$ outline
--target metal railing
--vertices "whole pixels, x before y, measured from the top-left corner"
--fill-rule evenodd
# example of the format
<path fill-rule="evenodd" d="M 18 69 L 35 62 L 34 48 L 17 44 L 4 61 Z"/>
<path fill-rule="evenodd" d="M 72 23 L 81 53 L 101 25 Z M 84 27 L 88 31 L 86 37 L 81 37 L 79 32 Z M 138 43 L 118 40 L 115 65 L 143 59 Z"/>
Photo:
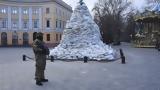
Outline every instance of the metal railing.
<path fill-rule="evenodd" d="M 77 56 L 77 59 L 64 59 L 56 58 L 53 56 L 47 56 L 46 60 L 50 60 L 51 62 L 58 61 L 58 60 L 61 61 L 69 62 L 78 61 L 84 61 L 82 62 L 87 63 L 89 61 L 100 61 L 98 62 L 102 61 L 106 61 L 109 62 L 119 60 L 121 60 L 121 63 L 124 64 L 126 63 L 125 57 L 122 49 L 118 50 L 120 51 L 120 57 L 117 58 L 113 60 L 99 60 L 93 59 L 89 59 L 89 57 L 85 56 L 82 58 L 78 58 Z M 32 60 L 35 61 L 35 59 L 26 55 L 22 55 L 23 62 L 24 61 L 28 61 Z"/>

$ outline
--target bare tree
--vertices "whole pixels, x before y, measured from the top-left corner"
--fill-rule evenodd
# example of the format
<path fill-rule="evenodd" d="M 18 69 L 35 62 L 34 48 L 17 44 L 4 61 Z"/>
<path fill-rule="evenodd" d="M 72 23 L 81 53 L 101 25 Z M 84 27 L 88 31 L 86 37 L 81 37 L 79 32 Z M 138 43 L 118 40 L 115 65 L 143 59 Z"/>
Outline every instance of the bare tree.
<path fill-rule="evenodd" d="M 103 39 L 104 42 L 109 43 L 113 41 L 116 43 L 120 43 L 120 32 L 122 31 L 120 31 L 123 27 L 123 18 L 125 17 L 123 17 L 131 3 L 127 0 L 98 0 L 97 4 L 96 2 L 94 9 L 93 7 L 93 10 L 96 16 L 95 21 L 97 21 L 98 25 L 100 26 L 101 32 Z"/>
<path fill-rule="evenodd" d="M 160 3 L 160 0 L 147 0 L 147 3 Z"/>
<path fill-rule="evenodd" d="M 126 18 L 125 28 L 122 36 L 123 40 L 127 42 L 131 42 L 130 41 L 135 39 L 135 36 L 136 32 L 135 31 L 136 27 L 135 18 L 134 18 L 137 13 L 138 15 L 138 10 L 137 12 L 133 12 L 128 14 Z"/>
<path fill-rule="evenodd" d="M 147 5 L 146 5 L 144 9 L 147 10 L 151 10 L 156 6 L 159 4 L 160 4 L 160 0 L 146 0 Z"/>

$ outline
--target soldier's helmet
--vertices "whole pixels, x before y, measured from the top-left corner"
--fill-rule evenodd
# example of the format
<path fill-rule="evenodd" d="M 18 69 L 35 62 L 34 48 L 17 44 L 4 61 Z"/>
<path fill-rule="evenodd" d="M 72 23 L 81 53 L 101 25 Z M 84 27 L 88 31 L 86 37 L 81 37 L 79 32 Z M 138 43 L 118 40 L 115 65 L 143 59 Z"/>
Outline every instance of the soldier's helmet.
<path fill-rule="evenodd" d="M 40 32 L 36 34 L 36 39 L 43 41 L 43 33 Z"/>

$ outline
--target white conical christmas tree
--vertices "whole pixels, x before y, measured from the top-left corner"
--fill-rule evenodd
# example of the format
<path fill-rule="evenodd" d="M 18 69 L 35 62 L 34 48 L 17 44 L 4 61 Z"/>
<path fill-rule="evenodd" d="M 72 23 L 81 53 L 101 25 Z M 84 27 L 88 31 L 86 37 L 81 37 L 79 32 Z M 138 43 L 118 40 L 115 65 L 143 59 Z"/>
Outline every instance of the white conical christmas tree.
<path fill-rule="evenodd" d="M 95 22 L 93 20 L 91 14 L 90 14 L 88 9 L 85 3 L 78 3 L 78 4 L 75 9 L 70 19 L 71 20 L 67 22 L 66 28 L 63 33 L 62 38 L 62 39 L 59 45 L 52 50 L 51 51 L 51 55 L 56 56 L 61 59 L 76 59 L 77 57 L 82 58 L 85 56 L 89 57 L 91 59 L 103 60 L 101 59 L 111 60 L 115 59 L 116 54 L 114 50 L 109 46 L 105 44 L 101 41 L 101 36 L 99 28 Z"/>

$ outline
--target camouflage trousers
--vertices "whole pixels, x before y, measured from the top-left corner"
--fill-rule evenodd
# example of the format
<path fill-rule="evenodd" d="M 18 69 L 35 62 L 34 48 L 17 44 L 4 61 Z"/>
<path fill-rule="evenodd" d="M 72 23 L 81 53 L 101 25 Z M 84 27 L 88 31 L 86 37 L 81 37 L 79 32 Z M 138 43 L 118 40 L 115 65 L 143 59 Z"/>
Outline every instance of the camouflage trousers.
<path fill-rule="evenodd" d="M 44 69 L 40 69 L 37 67 L 36 66 L 35 75 L 35 79 L 39 81 L 42 79 L 45 79 L 44 71 L 46 71 Z"/>
<path fill-rule="evenodd" d="M 38 80 L 45 79 L 44 70 L 45 72 L 46 62 L 46 56 L 44 55 L 36 55 L 36 63 L 35 67 L 36 65 L 35 75 L 35 79 Z"/>

